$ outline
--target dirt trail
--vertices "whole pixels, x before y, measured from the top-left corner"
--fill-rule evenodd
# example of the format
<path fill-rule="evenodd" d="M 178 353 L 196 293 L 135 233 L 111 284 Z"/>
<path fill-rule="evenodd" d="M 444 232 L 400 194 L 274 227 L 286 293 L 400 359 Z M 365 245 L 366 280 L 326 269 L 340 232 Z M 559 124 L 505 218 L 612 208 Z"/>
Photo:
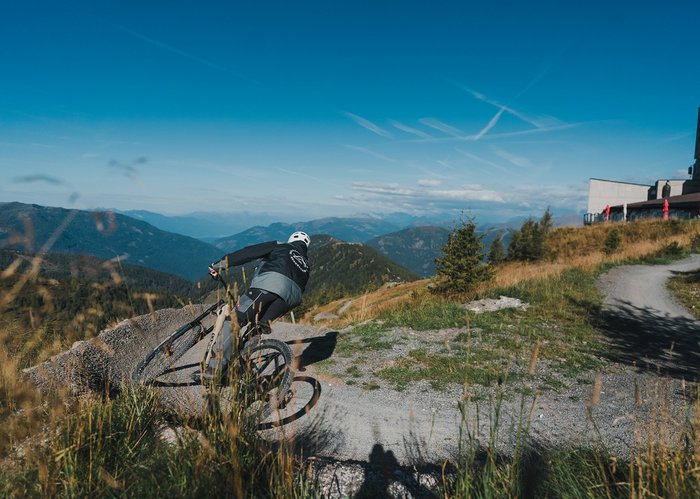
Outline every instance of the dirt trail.
<path fill-rule="evenodd" d="M 607 337 L 618 356 L 602 376 L 602 392 L 597 406 L 589 407 L 591 385 L 573 382 L 559 393 L 553 391 L 523 399 L 508 385 L 509 395 L 503 405 L 497 447 L 506 452 L 511 449 L 518 421 L 529 422 L 531 438 L 544 443 L 559 444 L 602 440 L 612 452 L 626 455 L 636 442 L 635 429 L 661 403 L 666 404 L 674 418 L 683 421 L 678 379 L 698 376 L 698 323 L 668 296 L 664 284 L 671 272 L 700 268 L 700 254 L 663 267 L 629 266 L 614 268 L 600 279 L 601 289 L 606 296 L 603 314 Z M 432 390 L 427 383 L 414 384 L 402 392 L 383 386 L 370 390 L 348 385 L 345 380 L 331 377 L 313 364 L 333 356 L 338 336 L 345 333 L 308 326 L 276 323 L 272 336 L 291 343 L 299 364 L 299 374 L 319 379 L 321 388 L 320 400 L 307 415 L 280 430 L 268 430 L 269 437 L 294 436 L 307 453 L 343 460 L 367 461 L 372 456 L 382 455 L 401 464 L 435 462 L 455 456 L 459 448 L 460 426 L 475 433 L 482 443 L 489 442 L 489 414 L 495 408 L 488 401 L 480 400 L 478 418 L 475 403 L 468 407 L 464 425 L 458 405 L 462 399 L 462 388 L 455 385 L 443 391 Z M 198 310 L 160 310 L 156 316 L 141 316 L 102 333 L 96 341 L 84 342 L 44 364 L 29 370 L 29 375 L 40 385 L 52 379 L 65 379 L 82 388 L 95 389 L 105 378 L 114 383 L 126 378 L 142 356 L 170 331 L 193 316 Z M 162 388 L 163 401 L 175 410 L 197 413 L 202 407 L 202 388 L 189 383 L 189 376 L 196 368 L 204 343 L 200 344 L 177 363 L 182 369 L 173 374 L 182 386 Z M 305 382 L 296 382 L 300 406 L 314 387 Z M 652 371 L 630 367 L 635 361 L 639 367 L 645 363 L 669 373 L 670 377 L 661 376 Z M 668 351 L 673 340 L 685 350 Z"/>

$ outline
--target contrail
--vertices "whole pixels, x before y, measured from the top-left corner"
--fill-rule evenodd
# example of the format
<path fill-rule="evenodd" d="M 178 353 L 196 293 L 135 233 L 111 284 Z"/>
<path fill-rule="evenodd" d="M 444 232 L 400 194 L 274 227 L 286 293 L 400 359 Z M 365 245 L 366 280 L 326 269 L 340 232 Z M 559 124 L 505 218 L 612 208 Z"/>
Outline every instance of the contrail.
<path fill-rule="evenodd" d="M 352 120 L 359 125 L 372 132 L 383 137 L 392 138 L 392 135 L 387 131 L 370 121 L 362 117 L 352 113 L 348 112 L 343 112 L 344 115 Z"/>
<path fill-rule="evenodd" d="M 408 126 L 404 124 L 390 119 L 390 123 L 396 128 L 403 131 L 417 136 L 424 139 L 428 139 L 432 138 L 432 136 L 422 131 Z"/>
<path fill-rule="evenodd" d="M 260 84 L 262 83 L 244 75 L 231 70 L 230 69 L 184 51 L 178 48 L 158 40 L 152 38 L 120 25 L 111 24 L 116 28 L 121 30 L 134 37 L 144 41 L 162 49 L 199 63 L 214 69 L 225 72 L 238 78 L 243 79 L 256 84 Z"/>
<path fill-rule="evenodd" d="M 475 136 L 473 140 L 477 141 L 485 135 L 489 131 L 494 127 L 505 110 L 502 106 L 499 110 L 484 128 Z"/>

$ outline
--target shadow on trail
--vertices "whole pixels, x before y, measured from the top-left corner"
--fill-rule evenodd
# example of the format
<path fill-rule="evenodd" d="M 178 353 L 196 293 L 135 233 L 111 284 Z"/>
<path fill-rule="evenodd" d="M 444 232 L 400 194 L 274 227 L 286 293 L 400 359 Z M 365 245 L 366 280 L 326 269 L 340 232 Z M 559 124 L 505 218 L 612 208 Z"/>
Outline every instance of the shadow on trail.
<path fill-rule="evenodd" d="M 298 371 L 304 371 L 306 366 L 322 361 L 331 357 L 335 349 L 337 343 L 338 331 L 330 331 L 321 336 L 299 339 L 289 341 L 285 342 L 291 346 L 303 344 L 306 345 L 302 353 L 296 359 Z"/>
<path fill-rule="evenodd" d="M 294 412 L 269 422 L 260 423 L 257 428 L 263 430 L 284 426 L 305 416 L 316 406 L 321 394 L 321 384 L 314 378 L 307 376 L 295 376 L 292 383 L 305 383 L 311 386 L 311 390 L 310 395 L 307 395 L 304 400 L 304 404 Z"/>
<path fill-rule="evenodd" d="M 607 341 L 608 348 L 604 354 L 612 361 L 633 365 L 641 369 L 650 369 L 672 377 L 693 380 L 700 378 L 700 323 L 693 319 L 660 315 L 649 310 L 637 307 L 628 302 L 621 302 L 617 307 L 599 310 L 600 318 L 596 321 Z"/>
<path fill-rule="evenodd" d="M 400 483 L 409 493 L 413 497 L 438 497 L 436 493 L 419 483 L 414 474 L 417 468 L 401 466 L 391 450 L 385 450 L 381 444 L 375 443 L 370 453 L 368 462 L 365 466 L 365 479 L 354 497 L 358 499 L 363 498 L 384 498 L 395 497 L 390 488 L 394 482 Z M 439 468 L 435 465 L 432 470 L 434 475 Z"/>

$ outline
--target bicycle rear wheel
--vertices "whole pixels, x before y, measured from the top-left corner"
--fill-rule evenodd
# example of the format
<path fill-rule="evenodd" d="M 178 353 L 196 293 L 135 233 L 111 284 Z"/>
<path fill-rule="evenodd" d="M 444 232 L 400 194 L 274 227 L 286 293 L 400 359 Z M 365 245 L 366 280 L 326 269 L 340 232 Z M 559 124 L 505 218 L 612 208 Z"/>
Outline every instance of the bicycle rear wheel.
<path fill-rule="evenodd" d="M 245 406 L 248 413 L 253 414 L 262 422 L 285 403 L 289 395 L 294 374 L 292 364 L 292 351 L 287 344 L 279 340 L 254 337 L 246 343 L 240 353 L 241 378 L 239 382 L 239 402 Z M 232 391 L 229 387 L 227 394 L 222 399 L 222 403 L 231 404 Z"/>
<path fill-rule="evenodd" d="M 132 374 L 133 382 L 151 383 L 169 369 L 191 348 L 210 331 L 211 327 L 206 329 L 200 322 L 210 314 L 214 313 L 221 304 L 221 302 L 211 306 L 193 320 L 179 328 L 156 347 L 138 364 Z"/>

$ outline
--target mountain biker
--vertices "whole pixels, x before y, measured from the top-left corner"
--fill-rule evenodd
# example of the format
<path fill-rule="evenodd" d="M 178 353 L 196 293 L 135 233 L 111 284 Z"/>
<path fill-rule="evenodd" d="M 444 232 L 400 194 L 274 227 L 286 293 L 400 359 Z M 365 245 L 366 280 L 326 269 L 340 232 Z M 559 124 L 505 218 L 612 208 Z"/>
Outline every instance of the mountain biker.
<path fill-rule="evenodd" d="M 253 334 L 269 334 L 271 330 L 270 323 L 300 304 L 309 277 L 310 267 L 307 255 L 310 239 L 306 233 L 299 231 L 292 233 L 286 243 L 271 241 L 249 246 L 226 255 L 218 261 L 209 265 L 209 274 L 216 279 L 222 270 L 230 267 L 243 265 L 262 258 L 262 262 L 257 268 L 247 292 L 238 299 L 235 312 L 240 327 L 255 327 Z M 212 351 L 212 357 L 204 374 L 205 380 L 212 380 L 216 369 L 223 375 L 230 359 L 232 350 L 232 338 L 230 324 L 222 330 Z"/>

